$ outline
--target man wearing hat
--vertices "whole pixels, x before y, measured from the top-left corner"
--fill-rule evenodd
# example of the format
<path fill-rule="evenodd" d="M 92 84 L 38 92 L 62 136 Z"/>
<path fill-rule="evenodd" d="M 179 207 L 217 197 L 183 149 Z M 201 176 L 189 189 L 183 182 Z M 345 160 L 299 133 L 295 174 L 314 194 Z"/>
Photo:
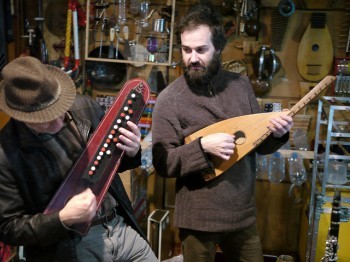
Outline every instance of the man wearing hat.
<path fill-rule="evenodd" d="M 114 191 L 107 194 L 98 210 L 96 198 L 90 189 L 72 197 L 60 212 L 49 214 L 42 214 L 70 168 L 84 150 L 89 137 L 96 128 L 104 113 L 98 104 L 89 97 L 76 94 L 75 85 L 68 75 L 56 67 L 45 65 L 35 58 L 27 56 L 15 59 L 3 68 L 0 86 L 0 109 L 12 117 L 0 133 L 0 241 L 13 246 L 24 246 L 26 261 L 158 261 L 147 242 L 135 219 L 130 202 L 118 174 L 112 183 Z M 141 153 L 140 146 L 140 132 L 137 126 L 129 120 L 128 125 L 131 131 L 123 128 L 119 129 L 121 143 L 117 143 L 117 147 L 125 151 L 125 155 L 119 167 L 119 172 L 139 166 Z M 89 221 L 93 218 L 88 234 L 84 238 L 69 229 L 72 224 Z"/>

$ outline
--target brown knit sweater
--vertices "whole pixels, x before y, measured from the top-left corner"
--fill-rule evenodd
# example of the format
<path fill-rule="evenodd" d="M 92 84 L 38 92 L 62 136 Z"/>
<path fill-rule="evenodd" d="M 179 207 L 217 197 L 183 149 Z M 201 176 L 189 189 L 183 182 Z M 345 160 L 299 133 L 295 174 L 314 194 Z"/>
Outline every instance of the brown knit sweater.
<path fill-rule="evenodd" d="M 153 147 L 153 164 L 157 174 L 163 177 L 176 177 L 175 226 L 182 228 L 211 232 L 224 232 L 242 230 L 252 225 L 255 221 L 255 152 L 262 154 L 268 154 L 274 152 L 288 140 L 288 133 L 280 139 L 276 139 L 270 136 L 257 148 L 234 165 L 220 176 L 208 182 L 204 181 L 201 174 L 210 167 L 207 160 L 208 156 L 202 150 L 198 139 L 184 146 L 184 138 L 198 130 L 219 121 L 234 117 L 261 112 L 248 78 L 242 77 L 237 74 L 222 70 L 208 86 L 204 86 L 191 90 L 182 75 L 159 94 L 153 113 L 152 137 Z"/>

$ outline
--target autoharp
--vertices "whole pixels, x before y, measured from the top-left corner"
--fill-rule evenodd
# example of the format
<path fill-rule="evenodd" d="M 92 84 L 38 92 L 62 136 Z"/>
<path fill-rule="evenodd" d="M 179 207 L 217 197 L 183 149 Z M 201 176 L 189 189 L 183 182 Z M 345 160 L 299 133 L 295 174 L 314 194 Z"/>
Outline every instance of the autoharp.
<path fill-rule="evenodd" d="M 117 171 L 123 156 L 125 152 L 116 147 L 119 134 L 118 129 L 121 127 L 127 128 L 126 121 L 138 122 L 143 112 L 149 98 L 150 93 L 148 83 L 141 79 L 136 78 L 130 80 L 125 83 L 119 94 L 99 124 L 88 142 L 86 147 L 81 155 L 69 172 L 46 209 L 43 214 L 48 214 L 60 211 L 71 197 L 84 191 L 89 187 L 96 196 L 98 208 Z M 92 220 L 85 223 L 75 224 L 70 227 L 73 230 L 82 235 L 86 235 Z"/>
<path fill-rule="evenodd" d="M 236 146 L 233 154 L 229 160 L 223 160 L 216 157 L 212 157 L 212 161 L 214 166 L 214 172 L 211 174 L 204 174 L 203 177 L 206 181 L 213 179 L 220 175 L 256 147 L 266 139 L 272 132 L 267 127 L 271 118 L 284 114 L 286 115 L 293 116 L 315 97 L 327 87 L 335 80 L 335 76 L 327 76 L 320 82 L 296 104 L 288 111 L 253 114 L 231 118 L 216 123 L 206 127 L 190 135 L 185 138 L 185 145 L 200 137 L 215 133 L 227 133 L 235 135 L 235 142 Z"/>

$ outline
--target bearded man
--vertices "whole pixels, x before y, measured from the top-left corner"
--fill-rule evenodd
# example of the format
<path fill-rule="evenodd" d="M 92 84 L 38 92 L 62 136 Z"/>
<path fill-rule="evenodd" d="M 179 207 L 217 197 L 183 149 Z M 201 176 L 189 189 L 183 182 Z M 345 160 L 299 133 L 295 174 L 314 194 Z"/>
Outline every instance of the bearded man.
<path fill-rule="evenodd" d="M 210 6 L 199 5 L 192 8 L 186 16 L 182 18 L 178 26 L 178 32 L 180 36 L 184 73 L 159 94 L 153 113 L 152 131 L 153 155 L 153 164 L 157 174 L 165 178 L 176 178 L 175 225 L 179 229 L 184 261 L 214 261 L 217 245 L 222 249 L 226 261 L 247 261 L 256 262 L 263 261 L 262 249 L 256 225 L 255 188 L 255 152 L 262 154 L 271 154 L 288 141 L 290 129 L 293 123 L 290 115 L 271 119 L 268 127 L 272 132 L 270 136 L 254 150 L 213 180 L 205 181 L 202 174 L 213 173 L 212 156 L 228 161 L 235 150 L 235 135 L 226 133 L 214 133 L 199 138 L 187 144 L 183 143 L 186 137 L 205 127 L 226 119 L 261 112 L 248 77 L 223 70 L 221 66 L 221 54 L 226 44 L 224 33 L 219 17 Z"/>

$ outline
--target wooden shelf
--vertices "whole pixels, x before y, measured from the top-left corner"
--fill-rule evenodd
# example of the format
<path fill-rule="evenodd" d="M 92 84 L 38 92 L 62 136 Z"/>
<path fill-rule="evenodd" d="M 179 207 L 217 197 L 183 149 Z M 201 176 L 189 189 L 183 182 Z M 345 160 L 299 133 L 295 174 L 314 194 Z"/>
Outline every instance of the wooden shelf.
<path fill-rule="evenodd" d="M 297 152 L 298 154 L 302 156 L 302 158 L 307 159 L 314 159 L 314 151 L 310 151 L 294 150 L 289 150 L 281 149 L 277 151 L 281 153 L 283 157 L 288 158 L 293 152 Z"/>

